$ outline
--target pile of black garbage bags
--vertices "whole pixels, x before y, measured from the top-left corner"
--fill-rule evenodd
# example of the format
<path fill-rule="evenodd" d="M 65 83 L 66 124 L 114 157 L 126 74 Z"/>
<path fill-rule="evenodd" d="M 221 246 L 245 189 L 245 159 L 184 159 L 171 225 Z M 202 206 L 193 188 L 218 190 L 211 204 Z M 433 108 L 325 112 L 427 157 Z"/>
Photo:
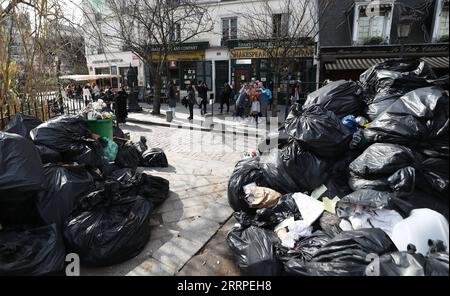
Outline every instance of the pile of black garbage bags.
<path fill-rule="evenodd" d="M 82 117 L 74 116 L 64 116 L 52 119 L 44 123 L 33 117 L 18 113 L 0 134 L 0 275 L 35 275 L 64 274 L 66 254 L 75 253 L 79 255 L 82 264 L 86 266 L 105 266 L 120 263 L 137 255 L 146 245 L 150 237 L 149 217 L 154 209 L 169 196 L 169 181 L 163 178 L 137 172 L 137 166 L 168 166 L 167 159 L 162 149 L 148 149 L 145 137 L 135 144 L 124 138 L 124 132 L 115 127 L 115 141 L 97 137 L 91 133 Z"/>
<path fill-rule="evenodd" d="M 259 156 L 238 161 L 229 181 L 228 198 L 238 224 L 228 233 L 227 242 L 242 273 L 246 275 L 346 275 L 353 276 L 376 275 L 449 275 L 448 233 L 449 197 L 449 109 L 448 76 L 437 79 L 431 68 L 421 60 L 400 60 L 396 59 L 375 65 L 362 74 L 359 81 L 333 81 L 309 95 L 303 106 L 293 105 L 277 138 L 268 138 L 259 145 Z"/>

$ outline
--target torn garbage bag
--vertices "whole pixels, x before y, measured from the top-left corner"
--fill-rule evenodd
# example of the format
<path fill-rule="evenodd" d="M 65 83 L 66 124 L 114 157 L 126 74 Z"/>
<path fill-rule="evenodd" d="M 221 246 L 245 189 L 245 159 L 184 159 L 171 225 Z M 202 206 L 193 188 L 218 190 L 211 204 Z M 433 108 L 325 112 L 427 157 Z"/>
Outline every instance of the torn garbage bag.
<path fill-rule="evenodd" d="M 293 108 L 285 121 L 286 132 L 293 138 L 297 140 L 306 148 L 320 157 L 325 157 L 334 158 L 348 151 L 350 142 L 352 138 L 352 134 L 348 128 L 343 125 L 333 112 L 328 111 L 321 107 L 313 105 L 307 108 L 302 111 L 297 108 Z"/>
<path fill-rule="evenodd" d="M 294 259 L 300 262 L 305 262 L 310 261 L 315 253 L 324 245 L 330 240 L 330 236 L 325 233 L 321 231 L 316 231 L 309 236 L 301 239 L 296 242 L 293 248 L 288 248 L 281 246 L 277 246 L 277 257 L 280 261 L 285 262 Z"/>
<path fill-rule="evenodd" d="M 95 190 L 95 185 L 93 177 L 83 167 L 71 166 L 47 165 L 44 169 L 44 180 L 43 185 L 45 189 L 39 193 L 36 205 L 42 220 L 48 224 L 54 223 L 59 227 L 63 226 L 65 219 L 67 219 L 77 205 L 80 199 L 87 194 Z"/>
<path fill-rule="evenodd" d="M 325 109 L 334 113 L 339 119 L 349 114 L 362 114 L 363 105 L 360 98 L 361 92 L 360 86 L 356 82 L 350 81 L 340 80 L 331 82 L 308 95 L 304 107 L 305 108 L 316 105 L 320 106 Z"/>
<path fill-rule="evenodd" d="M 281 275 L 282 267 L 276 256 L 276 250 L 275 246 L 279 244 L 279 240 L 273 231 L 266 230 L 253 226 L 251 226 L 245 229 L 234 229 L 227 235 L 227 243 L 233 253 L 237 264 L 243 275 L 252 276 L 272 276 Z"/>
<path fill-rule="evenodd" d="M 345 231 L 337 235 L 321 247 L 313 256 L 310 262 L 293 259 L 285 263 L 286 272 L 291 275 L 320 276 L 364 276 L 366 267 L 370 263 L 367 259 L 368 254 L 382 255 L 396 250 L 395 246 L 385 232 L 380 229 L 374 228 L 370 229 L 362 229 L 354 231 Z"/>
<path fill-rule="evenodd" d="M 154 148 L 144 151 L 142 154 L 143 159 L 142 166 L 147 167 L 168 167 L 168 163 L 167 158 L 163 150 L 159 148 Z"/>
<path fill-rule="evenodd" d="M 254 182 L 259 186 L 269 187 L 264 177 L 260 162 L 259 156 L 255 158 L 245 159 L 238 162 L 235 167 L 233 172 L 229 180 L 228 187 L 228 200 L 230 205 L 236 212 L 243 211 L 249 211 L 250 209 L 248 204 L 245 200 L 244 186 Z"/>
<path fill-rule="evenodd" d="M 19 135 L 1 132 L 0 133 L 0 199 L 4 196 L 17 192 L 21 192 L 36 191 L 41 189 L 43 178 L 43 171 L 42 164 L 39 153 L 34 144 L 30 141 Z"/>
<path fill-rule="evenodd" d="M 271 207 L 266 208 L 258 209 L 255 216 L 253 220 L 254 225 L 261 227 L 268 228 L 273 228 L 285 220 L 290 218 L 294 218 L 294 220 L 300 220 L 301 216 L 296 203 L 291 194 L 286 194 L 279 198 L 277 204 Z"/>
<path fill-rule="evenodd" d="M 143 198 L 138 196 L 122 197 L 118 194 L 116 189 L 111 192 L 109 188 L 103 190 L 94 192 L 85 197 L 80 204 L 80 207 L 66 220 L 66 224 L 64 230 L 64 236 L 68 250 L 79 254 L 82 262 L 89 266 L 107 266 L 125 261 L 139 254 L 147 243 L 150 237 L 150 228 L 148 224 L 148 220 L 153 208 L 152 203 Z"/>
<path fill-rule="evenodd" d="M 427 87 L 414 90 L 406 94 L 392 104 L 374 120 L 372 121 L 364 131 L 365 138 L 370 142 L 396 143 L 396 144 L 413 146 L 425 148 L 434 148 L 428 145 L 429 140 L 448 136 L 449 122 L 449 98 L 443 89 L 436 87 Z"/>
<path fill-rule="evenodd" d="M 17 113 L 11 120 L 4 129 L 4 132 L 12 133 L 20 135 L 25 138 L 30 139 L 30 131 L 41 124 L 43 124 L 41 120 L 35 117 L 28 115 L 23 114 L 21 113 Z"/>
<path fill-rule="evenodd" d="M 296 242 L 301 238 L 309 237 L 312 233 L 313 228 L 307 221 L 303 220 L 296 220 L 292 217 L 284 221 L 277 226 L 276 226 L 274 230 L 281 241 L 282 246 L 286 247 L 290 249 L 294 248 Z"/>
<path fill-rule="evenodd" d="M 49 225 L 36 228 L 16 228 L 0 230 L 0 275 L 5 276 L 36 276 L 56 274 L 63 271 L 65 264 L 65 251 L 62 238 L 55 225 Z"/>
<path fill-rule="evenodd" d="M 281 194 L 269 188 L 257 186 L 255 183 L 252 183 L 244 186 L 244 191 L 246 195 L 246 200 L 251 208 L 265 208 L 274 206 L 278 201 L 281 196 Z"/>

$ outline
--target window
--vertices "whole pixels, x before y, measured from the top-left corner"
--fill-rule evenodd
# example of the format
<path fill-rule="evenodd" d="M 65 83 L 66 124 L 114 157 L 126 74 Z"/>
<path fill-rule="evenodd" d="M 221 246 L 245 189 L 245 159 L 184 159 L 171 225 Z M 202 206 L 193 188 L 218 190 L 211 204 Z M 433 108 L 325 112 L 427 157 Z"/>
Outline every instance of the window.
<path fill-rule="evenodd" d="M 377 42 L 381 42 L 380 39 L 385 41 L 389 40 L 390 25 L 391 19 L 392 6 L 389 4 L 381 4 L 377 7 L 377 11 L 374 11 L 373 7 L 369 7 L 365 5 L 361 6 L 356 6 L 357 11 L 355 21 L 355 30 L 354 41 L 359 44 L 364 44 L 369 42 L 372 37 L 379 37 Z"/>
<path fill-rule="evenodd" d="M 224 40 L 233 39 L 237 39 L 237 35 L 238 25 L 237 18 L 233 17 L 235 18 L 226 18 L 222 19 L 222 35 Z"/>
<path fill-rule="evenodd" d="M 180 24 L 175 24 L 173 29 L 171 33 L 170 34 L 170 40 L 173 41 L 181 41 L 181 28 Z"/>
<path fill-rule="evenodd" d="M 288 14 L 274 14 L 272 18 L 273 37 L 284 37 L 288 35 L 288 25 L 289 19 Z"/>
<path fill-rule="evenodd" d="M 438 34 L 440 39 L 443 36 L 448 36 L 449 34 L 449 2 L 447 1 L 441 11 L 439 17 L 439 29 Z"/>

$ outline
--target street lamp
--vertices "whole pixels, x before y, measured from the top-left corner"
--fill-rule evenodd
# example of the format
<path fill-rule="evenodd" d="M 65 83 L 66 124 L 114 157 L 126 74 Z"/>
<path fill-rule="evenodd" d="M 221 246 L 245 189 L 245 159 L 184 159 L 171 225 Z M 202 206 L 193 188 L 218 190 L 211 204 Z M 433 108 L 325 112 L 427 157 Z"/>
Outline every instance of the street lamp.
<path fill-rule="evenodd" d="M 400 42 L 400 58 L 403 58 L 404 54 L 404 40 L 408 38 L 411 30 L 412 23 L 410 18 L 406 16 L 401 16 L 398 23 L 397 28 L 397 32 L 398 38 Z"/>
<path fill-rule="evenodd" d="M 138 101 L 138 94 L 136 90 L 137 84 L 137 75 L 134 70 L 130 64 L 129 68 L 127 72 L 127 85 L 130 91 L 129 92 L 128 107 L 128 111 L 133 112 L 139 112 L 143 109 L 139 106 Z"/>

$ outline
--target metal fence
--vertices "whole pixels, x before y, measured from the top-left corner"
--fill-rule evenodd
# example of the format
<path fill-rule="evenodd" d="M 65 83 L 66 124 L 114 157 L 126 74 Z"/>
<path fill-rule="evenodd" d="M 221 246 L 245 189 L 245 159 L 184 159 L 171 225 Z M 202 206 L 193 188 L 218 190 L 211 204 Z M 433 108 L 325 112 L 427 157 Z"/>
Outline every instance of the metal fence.
<path fill-rule="evenodd" d="M 23 97 L 12 100 L 7 100 L 5 104 L 0 102 L 0 130 L 2 130 L 14 116 L 15 114 L 20 113 L 36 117 L 44 121 L 60 115 L 74 115 L 80 112 L 85 107 L 85 103 L 82 97 L 76 98 L 71 98 L 63 97 L 60 92 L 47 92 L 38 94 L 33 99 L 29 98 Z"/>

